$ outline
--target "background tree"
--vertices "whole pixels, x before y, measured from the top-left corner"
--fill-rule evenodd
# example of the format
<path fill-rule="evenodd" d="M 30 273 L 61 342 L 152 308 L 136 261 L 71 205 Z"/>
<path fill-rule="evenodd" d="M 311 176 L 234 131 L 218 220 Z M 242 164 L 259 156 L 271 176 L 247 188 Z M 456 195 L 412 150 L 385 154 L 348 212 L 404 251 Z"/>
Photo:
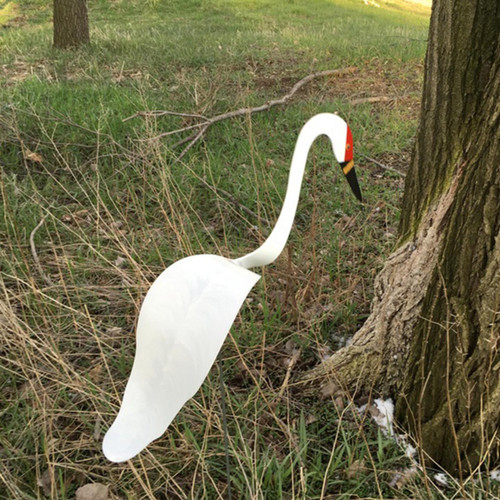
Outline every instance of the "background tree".
<path fill-rule="evenodd" d="M 90 39 L 89 34 L 88 13 L 86 0 L 54 0 L 53 5 L 53 24 L 54 34 L 53 43 L 55 48 L 65 49 L 79 46 L 89 43 Z"/>
<path fill-rule="evenodd" d="M 410 431 L 422 446 L 422 460 L 438 463 L 452 473 L 473 469 L 487 456 L 491 466 L 499 463 L 500 394 L 500 6 L 498 0 L 434 0 L 426 61 L 420 124 L 405 187 L 398 247 L 389 258 L 376 281 L 372 313 L 349 347 L 339 350 L 323 365 L 309 374 L 308 378 L 327 375 L 349 388 L 395 397 L 397 421 Z"/>

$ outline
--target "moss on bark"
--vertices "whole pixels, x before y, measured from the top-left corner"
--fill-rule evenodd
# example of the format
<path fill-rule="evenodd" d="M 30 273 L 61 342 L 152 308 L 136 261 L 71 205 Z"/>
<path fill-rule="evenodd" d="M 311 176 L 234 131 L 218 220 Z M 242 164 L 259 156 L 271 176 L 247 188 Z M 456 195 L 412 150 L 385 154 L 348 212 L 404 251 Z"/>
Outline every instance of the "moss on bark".
<path fill-rule="evenodd" d="M 397 406 L 397 419 L 415 435 L 432 463 L 436 462 L 451 472 L 458 473 L 475 468 L 488 455 L 490 461 L 498 463 L 500 448 L 497 432 L 500 422 L 498 370 L 493 369 L 500 361 L 497 340 L 500 336 L 500 279 L 498 275 L 500 246 L 500 70 L 500 5 L 496 1 L 482 0 L 460 3 L 444 0 L 436 3 L 431 24 L 431 42 L 437 48 L 429 47 L 424 86 L 424 102 L 444 103 L 444 108 L 427 108 L 422 115 L 419 137 L 424 137 L 441 120 L 447 133 L 430 146 L 439 150 L 444 171 L 438 176 L 425 177 L 426 165 L 434 156 L 421 141 L 417 141 L 412 168 L 412 178 L 406 187 L 401 235 L 409 235 L 417 227 L 423 199 L 439 197 L 441 188 L 451 176 L 462 170 L 454 199 L 442 230 L 443 246 L 423 301 L 421 317 L 414 326 L 404 381 Z M 447 75 L 443 87 L 437 84 L 442 77 L 435 75 L 438 67 Z M 443 19 L 449 20 L 444 25 L 436 26 Z M 457 31 L 452 27 L 459 24 L 463 27 Z"/>

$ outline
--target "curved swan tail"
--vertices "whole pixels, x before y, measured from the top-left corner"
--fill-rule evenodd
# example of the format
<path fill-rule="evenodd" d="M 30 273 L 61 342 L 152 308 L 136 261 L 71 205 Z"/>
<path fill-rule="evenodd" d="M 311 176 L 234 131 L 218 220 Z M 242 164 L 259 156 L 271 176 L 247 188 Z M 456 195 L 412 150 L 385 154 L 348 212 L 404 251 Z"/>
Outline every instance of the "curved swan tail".
<path fill-rule="evenodd" d="M 213 364 L 232 324 L 250 290 L 261 276 L 236 265 L 227 259 L 213 255 L 195 255 L 176 262 L 166 269 L 155 281 L 144 299 L 138 320 L 136 353 L 132 370 L 125 391 L 119 413 L 103 439 L 103 452 L 111 462 L 122 462 L 132 458 L 151 442 L 161 436 L 183 406 L 199 389 Z"/>

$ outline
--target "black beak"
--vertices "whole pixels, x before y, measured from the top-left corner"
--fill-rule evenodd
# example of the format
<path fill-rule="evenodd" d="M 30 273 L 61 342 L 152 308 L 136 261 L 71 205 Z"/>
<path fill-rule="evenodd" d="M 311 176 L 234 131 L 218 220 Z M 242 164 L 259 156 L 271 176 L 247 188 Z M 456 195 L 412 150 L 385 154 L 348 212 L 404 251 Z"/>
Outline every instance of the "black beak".
<path fill-rule="evenodd" d="M 359 201 L 362 202 L 362 197 L 361 192 L 355 171 L 354 166 L 354 161 L 352 160 L 348 162 L 344 162 L 340 163 L 340 165 L 354 194 Z"/>

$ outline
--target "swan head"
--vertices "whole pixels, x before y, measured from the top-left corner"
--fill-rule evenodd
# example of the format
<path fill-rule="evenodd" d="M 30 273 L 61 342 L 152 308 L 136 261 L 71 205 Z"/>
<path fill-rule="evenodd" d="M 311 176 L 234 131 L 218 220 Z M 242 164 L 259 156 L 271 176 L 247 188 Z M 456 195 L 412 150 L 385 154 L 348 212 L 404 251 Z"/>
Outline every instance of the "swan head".
<path fill-rule="evenodd" d="M 362 202 L 362 197 L 356 174 L 354 168 L 354 158 L 353 160 L 354 153 L 352 133 L 346 122 L 345 124 L 346 132 L 343 151 L 342 148 L 338 154 L 334 148 L 334 153 L 349 184 L 355 196 Z"/>
<path fill-rule="evenodd" d="M 338 115 L 330 113 L 321 113 L 308 120 L 303 129 L 304 136 L 307 137 L 306 142 L 309 141 L 309 147 L 318 135 L 326 135 L 330 140 L 335 158 L 339 163 L 342 170 L 355 196 L 362 202 L 361 190 L 359 186 L 354 168 L 354 155 L 353 136 L 350 128 L 346 122 Z"/>

